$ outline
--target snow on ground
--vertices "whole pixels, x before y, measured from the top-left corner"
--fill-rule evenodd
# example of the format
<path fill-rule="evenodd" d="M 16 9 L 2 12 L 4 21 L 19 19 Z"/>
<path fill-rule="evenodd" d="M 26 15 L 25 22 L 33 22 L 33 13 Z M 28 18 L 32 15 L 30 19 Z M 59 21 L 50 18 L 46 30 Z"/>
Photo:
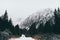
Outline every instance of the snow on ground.
<path fill-rule="evenodd" d="M 22 37 L 16 38 L 11 38 L 8 40 L 35 40 L 33 38 L 29 37 L 25 37 L 25 35 L 20 36 Z"/>

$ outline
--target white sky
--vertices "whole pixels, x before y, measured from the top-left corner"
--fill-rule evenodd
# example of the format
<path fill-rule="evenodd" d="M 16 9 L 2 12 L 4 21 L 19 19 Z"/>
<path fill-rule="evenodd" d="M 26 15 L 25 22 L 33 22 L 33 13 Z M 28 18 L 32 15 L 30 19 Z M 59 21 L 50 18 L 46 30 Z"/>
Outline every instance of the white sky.
<path fill-rule="evenodd" d="M 0 0 L 0 14 L 4 14 L 4 11 L 7 9 L 9 17 L 14 18 L 12 19 L 20 18 L 24 18 L 33 13 L 41 9 L 48 8 L 54 8 L 52 9 L 59 7 L 60 7 L 60 0 Z"/>

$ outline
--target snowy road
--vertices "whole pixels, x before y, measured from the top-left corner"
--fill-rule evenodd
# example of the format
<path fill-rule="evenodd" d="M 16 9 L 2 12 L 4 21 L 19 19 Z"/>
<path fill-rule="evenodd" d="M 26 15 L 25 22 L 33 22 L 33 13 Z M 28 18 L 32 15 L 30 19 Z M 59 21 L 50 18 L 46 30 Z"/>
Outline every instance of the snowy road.
<path fill-rule="evenodd" d="M 17 38 L 11 38 L 8 40 L 34 40 L 34 39 L 30 37 L 25 37 L 23 34 L 21 37 Z"/>

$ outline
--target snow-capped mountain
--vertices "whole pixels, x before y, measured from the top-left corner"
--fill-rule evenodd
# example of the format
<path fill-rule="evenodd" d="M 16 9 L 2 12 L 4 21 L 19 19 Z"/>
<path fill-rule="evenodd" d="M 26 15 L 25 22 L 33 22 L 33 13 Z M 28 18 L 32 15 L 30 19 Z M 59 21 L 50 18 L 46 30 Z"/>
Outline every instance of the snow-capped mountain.
<path fill-rule="evenodd" d="M 52 10 L 50 9 L 44 9 L 44 10 L 36 12 L 37 13 L 34 13 L 28 17 L 23 21 L 21 22 L 20 27 L 23 28 L 29 28 L 29 26 L 33 24 L 35 22 L 37 22 L 37 24 L 42 23 L 43 23 L 44 26 L 46 22 L 51 19 L 51 22 L 55 23 L 54 22 L 54 14 Z"/>

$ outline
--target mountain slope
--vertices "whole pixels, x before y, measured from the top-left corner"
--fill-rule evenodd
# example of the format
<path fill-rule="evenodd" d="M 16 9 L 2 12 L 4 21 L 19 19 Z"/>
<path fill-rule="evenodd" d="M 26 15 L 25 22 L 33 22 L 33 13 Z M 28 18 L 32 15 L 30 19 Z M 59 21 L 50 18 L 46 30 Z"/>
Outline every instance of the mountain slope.
<path fill-rule="evenodd" d="M 23 21 L 21 22 L 20 27 L 23 28 L 29 28 L 29 26 L 30 26 L 35 22 L 37 22 L 37 24 L 43 23 L 44 26 L 46 22 L 51 19 L 51 22 L 54 23 L 54 14 L 52 10 L 50 9 L 44 9 L 44 10 L 34 13 L 28 17 Z"/>

